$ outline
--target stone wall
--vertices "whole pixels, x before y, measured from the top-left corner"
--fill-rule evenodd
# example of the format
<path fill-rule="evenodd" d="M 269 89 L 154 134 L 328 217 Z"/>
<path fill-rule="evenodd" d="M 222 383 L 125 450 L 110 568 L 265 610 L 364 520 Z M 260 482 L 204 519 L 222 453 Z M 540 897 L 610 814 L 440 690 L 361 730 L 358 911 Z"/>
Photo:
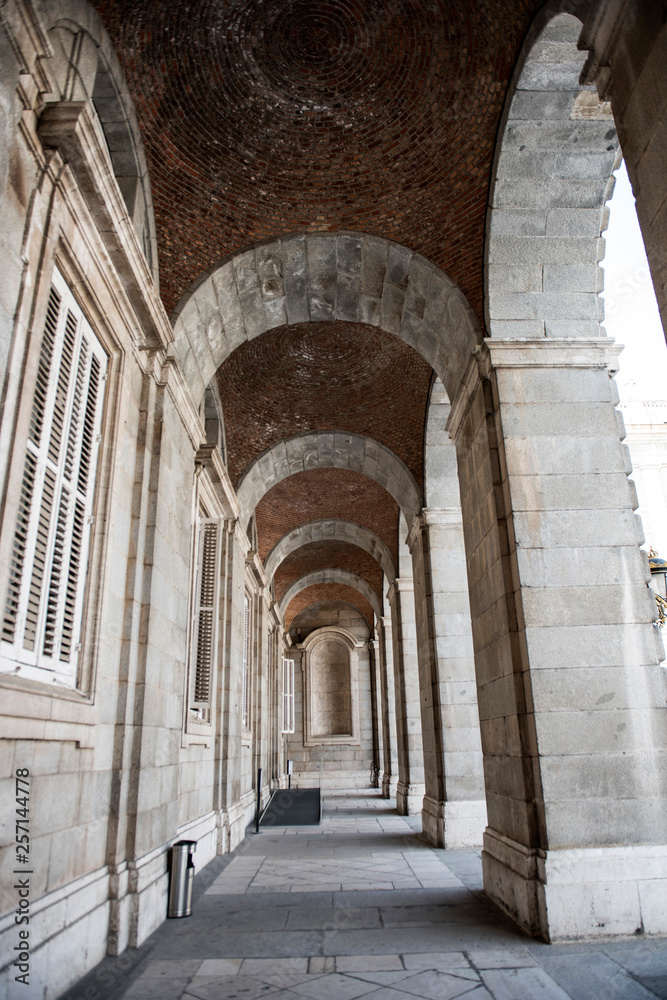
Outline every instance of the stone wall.
<path fill-rule="evenodd" d="M 61 98 L 71 49 L 53 34 L 49 59 L 39 47 L 51 22 L 30 21 L 35 11 L 11 6 L 2 11 L 4 140 L 12 171 L 0 172 L 5 256 L 0 306 L 3 406 L 1 435 L 2 565 L 7 568 L 15 531 L 35 379 L 51 277 L 56 266 L 109 357 L 77 675 L 70 684 L 56 684 L 48 669 L 28 678 L 19 663 L 1 675 L 3 795 L 12 800 L 15 769 L 30 771 L 31 905 L 31 995 L 53 998 L 110 952 L 140 944 L 166 916 L 167 850 L 182 835 L 198 841 L 197 866 L 239 842 L 253 807 L 253 781 L 258 761 L 267 767 L 272 720 L 257 726 L 256 748 L 239 731 L 243 597 L 248 540 L 235 526 L 240 511 L 217 449 L 201 458 L 206 429 L 168 349 L 173 336 L 149 267 L 151 219 L 145 232 L 147 204 L 117 173 L 122 158 L 107 144 L 104 129 L 110 98 L 98 88 L 99 116 L 84 87 L 94 87 L 96 59 L 103 60 L 107 85 L 113 60 L 108 41 L 78 48 L 82 61 L 74 74 L 79 90 L 51 103 L 41 118 L 40 92 Z M 195 484 L 199 462 L 206 466 L 211 508 L 224 533 L 219 641 L 210 724 L 188 725 L 189 703 Z M 257 609 L 258 644 L 254 654 L 255 710 L 262 719 L 268 696 L 267 634 L 277 624 L 260 566 L 248 581 Z M 4 878 L 0 922 L 1 966 L 13 960 L 15 892 Z M 94 35 L 101 27 L 88 6 L 74 2 L 71 13 Z M 15 865 L 15 844 L 4 842 L 0 862 L 5 873 Z M 16 987 L 9 969 L 4 972 L 12 998 Z M 3 614 L 7 578 L 2 576 Z"/>

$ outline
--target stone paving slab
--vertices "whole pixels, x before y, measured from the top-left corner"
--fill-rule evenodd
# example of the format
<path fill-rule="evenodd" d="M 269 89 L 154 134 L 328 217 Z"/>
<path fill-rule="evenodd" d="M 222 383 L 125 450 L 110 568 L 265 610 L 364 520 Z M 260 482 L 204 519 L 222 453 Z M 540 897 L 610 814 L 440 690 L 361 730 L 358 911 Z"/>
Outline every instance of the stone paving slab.
<path fill-rule="evenodd" d="M 667 1000 L 667 942 L 649 939 L 549 945 L 528 939 L 482 895 L 480 851 L 439 851 L 419 842 L 412 829 L 415 819 L 388 815 L 386 801 L 365 795 L 327 793 L 322 827 L 314 837 L 312 826 L 249 836 L 229 858 L 217 858 L 196 876 L 194 913 L 189 919 L 168 921 L 137 951 L 129 951 L 117 959 L 109 958 L 64 996 L 72 1000 L 190 1000 L 357 1000 L 457 1000 Z"/>
<path fill-rule="evenodd" d="M 545 957 L 541 961 L 542 966 L 560 986 L 570 993 L 576 990 L 581 1000 L 597 1000 L 603 995 L 605 1000 L 655 1000 L 653 991 L 635 980 L 628 972 L 607 955 L 591 952 L 578 955 Z"/>
<path fill-rule="evenodd" d="M 504 968 L 483 971 L 480 973 L 485 986 L 496 1000 L 571 1000 L 571 996 L 561 989 L 547 973 L 542 968 Z"/>

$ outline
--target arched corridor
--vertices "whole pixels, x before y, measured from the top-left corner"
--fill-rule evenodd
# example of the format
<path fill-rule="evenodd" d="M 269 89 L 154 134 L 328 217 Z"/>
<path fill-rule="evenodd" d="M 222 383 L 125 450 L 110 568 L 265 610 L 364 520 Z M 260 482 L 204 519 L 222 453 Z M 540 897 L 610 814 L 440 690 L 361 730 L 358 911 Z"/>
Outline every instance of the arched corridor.
<path fill-rule="evenodd" d="M 242 980 L 252 961 L 300 959 L 298 975 L 352 998 L 366 991 L 345 956 L 393 963 L 388 993 L 488 996 L 552 975 L 543 990 L 566 995 L 586 1000 L 563 942 L 588 942 L 598 996 L 631 983 L 638 1000 L 663 988 L 637 957 L 667 930 L 667 723 L 664 654 L 614 375 L 619 351 L 603 329 L 602 262 L 614 166 L 626 160 L 656 292 L 663 307 L 667 288 L 667 25 L 660 0 L 87 0 L 3 0 L 0 13 L 0 788 L 6 813 L 0 844 L 0 973 L 9 999 L 55 1000 L 99 965 L 126 961 L 159 997 L 174 970 L 173 989 L 215 993 L 205 962 L 233 962 Z M 302 791 L 321 788 L 326 806 L 322 828 L 248 835 L 254 812 L 290 784 Z M 165 925 L 173 844 L 196 841 L 199 898 L 192 922 Z M 616 987 L 604 980 L 608 938 L 637 939 L 622 963 Z M 311 986 L 254 983 L 249 992 L 303 996 Z M 354 910 L 361 925 L 328 936 L 327 923 Z M 412 969 L 441 985 L 410 993 Z M 181 974 L 169 963 L 171 947 L 191 951 Z"/>

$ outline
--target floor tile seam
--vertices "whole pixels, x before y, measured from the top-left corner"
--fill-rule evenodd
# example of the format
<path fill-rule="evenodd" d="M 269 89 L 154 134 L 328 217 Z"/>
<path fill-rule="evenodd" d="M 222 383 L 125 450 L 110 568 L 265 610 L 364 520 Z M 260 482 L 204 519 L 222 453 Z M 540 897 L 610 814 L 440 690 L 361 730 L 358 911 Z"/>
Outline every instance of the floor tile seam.
<path fill-rule="evenodd" d="M 395 958 L 400 960 L 402 968 L 393 970 L 387 968 L 386 972 L 403 971 L 413 974 L 411 978 L 426 972 L 434 972 L 444 974 L 465 982 L 473 982 L 469 978 L 460 974 L 460 967 L 456 966 L 445 969 L 437 965 L 409 968 L 405 963 L 405 957 L 419 956 L 421 953 L 391 953 L 383 956 L 387 959 Z M 337 969 L 338 959 L 347 958 L 361 959 L 366 956 L 354 955 L 328 956 L 320 955 L 304 957 L 308 967 L 311 958 L 323 958 L 332 957 L 334 961 L 334 970 L 329 972 L 311 972 L 307 969 L 291 973 L 295 975 L 307 975 L 310 982 L 333 974 L 358 980 L 363 970 Z M 470 964 L 464 971 L 473 972 L 478 978 L 478 984 L 482 981 L 483 973 L 490 972 L 533 971 L 537 969 L 542 972 L 561 989 L 566 992 L 541 965 L 480 968 L 475 965 L 469 951 L 464 950 L 450 953 L 463 955 Z M 237 976 L 244 976 L 262 983 L 266 981 L 266 977 L 262 979 L 257 971 L 248 971 L 244 969 L 245 964 L 259 961 L 274 962 L 272 958 L 228 958 L 220 961 L 233 963 L 241 962 L 236 972 L 219 973 L 220 978 L 233 978 Z M 187 980 L 189 985 L 195 978 L 202 978 L 201 968 L 211 959 L 204 959 L 196 971 Z M 212 977 L 219 974 L 211 972 L 207 974 Z M 378 969 L 369 971 L 382 972 L 386 970 Z M 276 976 L 282 974 L 277 970 Z M 291 974 L 286 971 L 285 975 Z"/>
<path fill-rule="evenodd" d="M 601 954 L 605 957 L 610 959 L 617 967 L 616 976 L 619 972 L 625 975 L 640 987 L 647 991 L 658 1000 L 664 1000 L 660 993 L 656 993 L 636 974 L 622 964 L 603 949 L 599 952 L 593 951 L 589 953 L 594 955 Z M 573 953 L 565 953 L 563 956 L 545 955 L 547 961 L 551 958 L 567 958 L 568 955 Z M 538 967 L 543 969 L 550 978 L 554 978 L 540 962 Z M 564 989 L 557 980 L 554 980 L 561 989 Z M 585 952 L 576 952 L 577 955 L 588 954 Z M 667 978 L 667 973 L 664 977 Z"/>
<path fill-rule="evenodd" d="M 637 978 L 637 974 L 633 972 L 626 966 L 621 963 L 618 958 L 613 955 L 608 953 L 607 948 L 613 947 L 613 943 L 610 943 L 601 949 L 601 953 L 615 963 L 618 967 L 621 970 L 645 988 L 650 989 Z M 667 968 L 664 974 L 667 978 Z M 656 996 L 660 997 L 657 993 Z"/>

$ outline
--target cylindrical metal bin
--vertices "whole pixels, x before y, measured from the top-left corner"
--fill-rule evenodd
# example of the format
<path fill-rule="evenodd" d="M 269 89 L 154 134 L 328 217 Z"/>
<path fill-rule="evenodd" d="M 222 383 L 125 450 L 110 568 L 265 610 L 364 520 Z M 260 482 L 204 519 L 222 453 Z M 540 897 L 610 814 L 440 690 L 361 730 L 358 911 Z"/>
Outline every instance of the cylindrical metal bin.
<path fill-rule="evenodd" d="M 175 843 L 171 849 L 170 877 L 168 907 L 168 917 L 183 917 L 190 916 L 192 912 L 192 900 L 195 868 L 192 855 L 196 849 L 196 842 L 183 840 Z"/>

